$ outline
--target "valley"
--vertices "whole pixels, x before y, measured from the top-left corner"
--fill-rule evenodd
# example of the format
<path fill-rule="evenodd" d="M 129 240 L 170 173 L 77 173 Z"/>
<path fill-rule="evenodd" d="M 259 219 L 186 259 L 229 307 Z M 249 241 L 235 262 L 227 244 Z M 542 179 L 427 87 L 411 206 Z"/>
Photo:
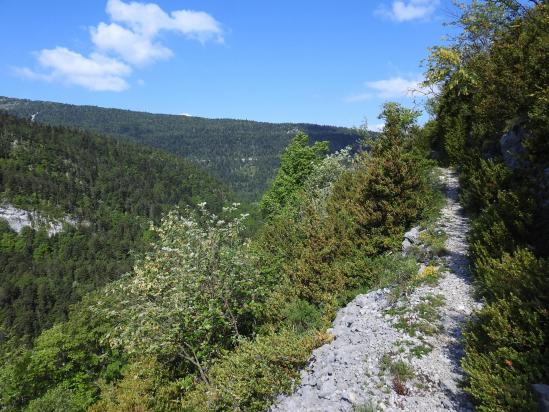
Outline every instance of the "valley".
<path fill-rule="evenodd" d="M 549 411 L 549 7 L 545 1 L 483 0 L 469 2 L 390 0 L 336 4 L 297 2 L 190 2 L 107 0 L 77 3 L 62 0 L 25 7 L 18 2 L 2 2 L 0 94 L 33 98 L 0 97 L 0 412 L 367 412 L 390 411 L 516 412 Z M 204 113 L 213 118 L 125 110 L 131 107 Z M 270 122 L 215 117 L 241 113 Z M 364 118 L 361 128 L 344 127 Z M 294 123 L 274 123 L 278 119 L 295 119 Z"/>

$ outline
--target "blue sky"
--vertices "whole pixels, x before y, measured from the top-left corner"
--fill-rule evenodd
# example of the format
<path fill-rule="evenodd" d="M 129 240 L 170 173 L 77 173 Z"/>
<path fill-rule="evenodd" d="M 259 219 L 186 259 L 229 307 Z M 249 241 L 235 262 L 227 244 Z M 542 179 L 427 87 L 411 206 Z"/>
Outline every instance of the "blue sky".
<path fill-rule="evenodd" d="M 440 43 L 447 29 L 442 23 L 449 20 L 450 0 L 347 0 L 343 1 L 173 0 L 156 0 L 150 3 L 121 0 L 100 0 L 86 1 L 52 0 L 46 1 L 0 0 L 0 95 L 164 113 L 187 114 L 216 118 L 234 118 L 278 122 L 306 122 L 347 126 L 360 126 L 365 116 L 373 129 L 379 126 L 378 115 L 382 102 L 393 99 L 412 106 L 415 99 L 406 91 L 421 79 L 420 61 L 427 56 L 427 47 Z"/>

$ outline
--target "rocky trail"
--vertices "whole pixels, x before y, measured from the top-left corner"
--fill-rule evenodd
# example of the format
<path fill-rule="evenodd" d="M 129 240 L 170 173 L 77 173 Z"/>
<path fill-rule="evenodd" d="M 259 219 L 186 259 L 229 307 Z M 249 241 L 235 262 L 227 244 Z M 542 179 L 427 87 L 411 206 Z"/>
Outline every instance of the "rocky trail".
<path fill-rule="evenodd" d="M 271 411 L 439 411 L 468 411 L 474 409 L 458 385 L 463 376 L 459 361 L 462 356 L 461 329 L 478 304 L 474 299 L 469 278 L 466 239 L 469 223 L 458 201 L 458 180 L 456 175 L 448 169 L 441 169 L 441 179 L 445 187 L 447 200 L 434 229 L 447 235 L 444 245 L 445 253 L 426 264 L 419 257 L 420 268 L 416 278 L 425 279 L 406 293 L 395 294 L 390 287 L 358 296 L 345 307 L 340 309 L 330 331 L 334 337 L 333 341 L 315 350 L 308 365 L 301 373 L 301 383 L 290 396 L 279 396 Z M 423 250 L 427 247 L 422 243 L 424 229 L 415 228 L 407 233 L 403 246 L 404 253 Z"/>

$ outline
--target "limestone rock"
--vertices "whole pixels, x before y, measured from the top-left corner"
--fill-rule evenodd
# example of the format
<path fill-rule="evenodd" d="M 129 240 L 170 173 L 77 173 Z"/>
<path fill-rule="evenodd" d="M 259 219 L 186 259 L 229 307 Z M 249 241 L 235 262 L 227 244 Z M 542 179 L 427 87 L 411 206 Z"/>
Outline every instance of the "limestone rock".
<path fill-rule="evenodd" d="M 523 141 L 525 133 L 523 128 L 519 127 L 512 129 L 503 135 L 500 139 L 500 147 L 504 162 L 509 169 L 517 169 L 521 163 L 521 156 L 524 152 Z"/>

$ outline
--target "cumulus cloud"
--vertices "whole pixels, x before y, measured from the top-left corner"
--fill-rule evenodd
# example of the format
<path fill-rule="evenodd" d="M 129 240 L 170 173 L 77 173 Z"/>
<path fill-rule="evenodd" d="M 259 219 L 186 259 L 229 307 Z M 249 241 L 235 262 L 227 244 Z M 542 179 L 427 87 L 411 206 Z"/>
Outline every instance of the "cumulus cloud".
<path fill-rule="evenodd" d="M 203 41 L 214 39 L 218 41 L 223 41 L 223 36 L 220 24 L 211 16 L 205 12 L 188 10 L 180 10 L 174 11 L 169 15 L 165 12 L 157 5 L 153 3 L 147 3 L 147 4 L 134 2 L 126 3 L 120 0 L 109 0 L 107 4 L 107 12 L 113 21 L 127 24 L 132 30 L 145 36 L 150 37 L 154 37 L 162 30 L 169 30 L 181 33 L 189 37 Z"/>
<path fill-rule="evenodd" d="M 124 78 L 132 72 L 132 68 L 118 60 L 97 53 L 93 53 L 87 57 L 63 47 L 59 47 L 52 49 L 44 49 L 38 53 L 37 59 L 41 67 L 50 71 L 44 73 L 36 72 L 28 68 L 23 68 L 18 71 L 20 75 L 33 79 L 51 81 L 60 81 L 72 85 L 82 86 L 91 90 L 100 91 L 121 91 L 128 88 L 128 84 Z"/>
<path fill-rule="evenodd" d="M 98 49 L 104 52 L 111 52 L 116 54 L 128 63 L 141 66 L 156 60 L 167 59 L 173 56 L 173 52 L 162 44 L 154 42 L 151 38 L 138 34 L 115 23 L 107 24 L 101 23 L 96 27 L 90 29 L 92 41 Z"/>
<path fill-rule="evenodd" d="M 345 98 L 346 101 L 350 103 L 364 101 L 373 98 L 390 99 L 412 97 L 417 94 L 427 94 L 427 90 L 424 89 L 421 84 L 422 80 L 420 76 L 412 79 L 408 79 L 398 76 L 393 78 L 365 82 L 365 84 L 367 91 Z"/>
<path fill-rule="evenodd" d="M 157 36 L 163 31 L 172 32 L 203 43 L 211 40 L 223 43 L 223 31 L 220 24 L 211 16 L 205 12 L 188 10 L 177 10 L 168 14 L 155 3 L 125 2 L 121 0 L 108 0 L 106 10 L 112 22 L 101 22 L 96 26 L 90 28 L 90 37 L 95 49 L 88 57 L 63 47 L 42 50 L 37 53 L 37 63 L 41 70 L 33 70 L 27 67 L 19 68 L 15 70 L 18 75 L 35 80 L 52 81 L 60 81 L 68 84 L 81 86 L 95 91 L 121 91 L 128 88 L 127 78 L 135 67 L 140 67 L 158 60 L 164 60 L 172 57 L 174 52 L 157 40 Z"/>
<path fill-rule="evenodd" d="M 389 79 L 366 82 L 366 86 L 372 90 L 378 98 L 390 98 L 411 97 L 415 91 L 421 90 L 421 79 L 408 80 L 401 77 L 394 77 Z"/>
<path fill-rule="evenodd" d="M 392 1 L 390 8 L 384 5 L 383 5 L 376 10 L 377 14 L 391 19 L 398 22 L 403 22 L 421 19 L 425 19 L 431 16 L 434 12 L 439 4 L 439 0 L 416 0 L 400 1 Z"/>

